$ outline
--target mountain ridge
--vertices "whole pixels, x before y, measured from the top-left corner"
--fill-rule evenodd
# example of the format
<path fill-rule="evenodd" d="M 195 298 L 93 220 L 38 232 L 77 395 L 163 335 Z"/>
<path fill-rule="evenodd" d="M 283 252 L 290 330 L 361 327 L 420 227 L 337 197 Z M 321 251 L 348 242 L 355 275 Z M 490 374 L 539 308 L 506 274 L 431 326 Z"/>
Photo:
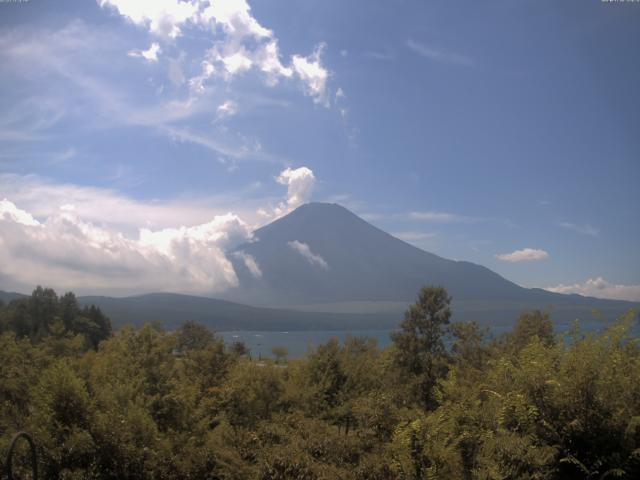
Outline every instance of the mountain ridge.
<path fill-rule="evenodd" d="M 583 302 L 584 297 L 559 294 L 541 289 L 521 287 L 486 267 L 472 262 L 447 259 L 412 245 L 372 225 L 340 205 L 327 203 L 309 203 L 255 231 L 256 240 L 237 247 L 234 251 L 250 255 L 256 262 L 262 274 L 259 279 L 254 276 L 238 256 L 232 260 L 240 281 L 240 287 L 226 292 L 222 297 L 258 305 L 296 305 L 358 301 L 412 301 L 421 286 L 427 284 L 443 285 L 455 299 L 468 301 L 509 300 L 563 303 L 570 301 Z M 314 269 L 288 245 L 293 241 L 302 242 L 327 263 L 327 270 Z"/>

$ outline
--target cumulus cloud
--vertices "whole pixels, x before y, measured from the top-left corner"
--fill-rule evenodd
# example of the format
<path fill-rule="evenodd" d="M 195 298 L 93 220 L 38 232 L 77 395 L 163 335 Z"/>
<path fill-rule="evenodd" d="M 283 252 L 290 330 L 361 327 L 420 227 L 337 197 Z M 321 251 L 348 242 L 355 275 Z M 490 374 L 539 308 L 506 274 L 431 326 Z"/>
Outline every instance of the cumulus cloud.
<path fill-rule="evenodd" d="M 134 24 L 147 26 L 152 34 L 162 37 L 176 38 L 182 34 L 181 27 L 186 21 L 191 21 L 196 17 L 199 7 L 197 2 L 174 0 L 98 0 L 100 7 L 110 7 Z"/>
<path fill-rule="evenodd" d="M 238 202 L 227 194 L 192 203 L 168 202 L 164 203 L 135 201 L 111 190 L 49 183 L 35 177 L 0 174 L 0 190 L 13 198 L 0 200 L 0 278 L 6 279 L 4 287 L 25 291 L 46 279 L 54 287 L 87 293 L 126 294 L 153 291 L 170 291 L 209 294 L 219 292 L 238 285 L 238 278 L 228 254 L 241 244 L 253 240 L 252 230 L 273 218 L 273 214 L 259 219 L 254 209 L 241 210 L 241 216 L 230 213 L 215 213 L 217 209 L 206 206 L 211 203 Z M 279 204 L 283 214 L 308 200 L 315 178 L 309 168 L 283 170 L 277 180 L 287 187 L 286 200 Z M 248 254 L 241 252 L 232 254 L 241 259 L 254 277 L 260 278 L 263 274 L 255 258 Z M 295 246 L 314 264 L 326 269 L 326 261 L 312 253 L 305 244 Z M 176 218 L 190 226 L 173 227 Z"/>
<path fill-rule="evenodd" d="M 279 216 L 286 214 L 310 200 L 314 185 L 316 179 L 312 170 L 306 167 L 300 167 L 296 169 L 288 168 L 282 171 L 276 179 L 278 183 L 287 186 L 287 200 L 279 205 L 275 210 L 276 215 Z"/>
<path fill-rule="evenodd" d="M 6 199 L 3 199 L 0 203 L 0 220 L 16 222 L 15 223 L 28 226 L 38 226 L 41 224 L 32 215 L 25 211 L 17 208 L 14 204 Z"/>
<path fill-rule="evenodd" d="M 585 283 L 569 284 L 560 284 L 556 286 L 546 288 L 546 290 L 558 293 L 569 294 L 573 293 L 582 295 L 608 299 L 635 301 L 640 301 L 640 285 L 636 284 L 628 285 L 611 283 L 600 276 L 595 278 L 589 278 Z"/>
<path fill-rule="evenodd" d="M 303 57 L 295 54 L 292 58 L 293 69 L 303 81 L 306 86 L 306 93 L 313 98 L 316 103 L 321 103 L 328 107 L 328 100 L 326 92 L 326 87 L 328 76 L 328 72 L 321 64 L 321 55 L 326 45 L 320 44 L 313 54 L 307 57 Z"/>
<path fill-rule="evenodd" d="M 128 52 L 128 55 L 134 57 L 139 57 L 152 62 L 158 62 L 158 55 L 161 51 L 160 45 L 156 41 L 146 50 L 132 50 Z"/>
<path fill-rule="evenodd" d="M 301 242 L 297 240 L 287 242 L 287 245 L 303 257 L 313 266 L 317 266 L 327 271 L 329 267 L 326 261 L 318 254 L 313 253 L 310 248 L 308 244 Z"/>
<path fill-rule="evenodd" d="M 305 93 L 313 98 L 314 102 L 328 106 L 327 81 L 330 72 L 322 65 L 321 57 L 324 47 L 322 43 L 308 56 L 297 54 L 292 55 L 288 66 L 282 63 L 278 40 L 273 31 L 265 27 L 252 15 L 251 8 L 246 0 L 193 0 L 189 1 L 175 0 L 141 0 L 134 2 L 123 0 L 97 0 L 101 7 L 110 8 L 134 24 L 148 29 L 149 33 L 161 41 L 174 41 L 181 36 L 185 28 L 195 28 L 210 32 L 214 39 L 213 46 L 206 51 L 200 61 L 202 68 L 200 73 L 192 77 L 189 82 L 195 92 L 201 93 L 211 78 L 221 77 L 227 80 L 254 68 L 263 73 L 268 85 L 276 85 L 280 79 L 297 78 L 302 84 Z M 156 61 L 160 46 L 156 43 L 156 50 L 134 51 L 133 55 Z"/>
<path fill-rule="evenodd" d="M 37 218 L 41 218 L 55 215 L 65 205 L 73 205 L 75 211 L 83 220 L 99 224 L 107 222 L 115 228 L 128 234 L 137 233 L 139 227 L 143 226 L 156 229 L 167 228 L 175 225 L 175 218 L 189 225 L 202 224 L 232 208 L 245 220 L 252 220 L 251 214 L 253 210 L 249 208 L 238 211 L 237 204 L 240 197 L 227 192 L 218 196 L 196 199 L 171 199 L 163 201 L 141 201 L 133 199 L 111 189 L 82 186 L 66 183 L 55 183 L 33 175 L 25 176 L 10 174 L 0 174 L 0 192 L 13 202 Z"/>
<path fill-rule="evenodd" d="M 180 243 L 193 240 L 211 246 L 215 246 L 225 249 L 231 248 L 251 238 L 250 227 L 237 216 L 230 213 L 223 215 L 216 216 L 211 222 L 191 227 L 169 228 L 155 231 L 144 228 L 140 230 L 140 243 L 154 248 L 169 256 L 173 255 L 175 246 Z"/>
<path fill-rule="evenodd" d="M 519 262 L 536 261 L 545 259 L 549 257 L 548 252 L 540 249 L 526 248 L 509 253 L 495 255 L 498 259 L 502 261 L 514 263 Z"/>
<path fill-rule="evenodd" d="M 251 239 L 251 230 L 241 219 L 231 214 L 217 216 L 210 222 L 192 227 L 159 230 L 141 229 L 137 238 L 129 238 L 120 232 L 82 220 L 70 205 L 40 222 L 27 212 L 5 199 L 0 205 L 0 275 L 12 280 L 16 286 L 30 287 L 47 279 L 58 288 L 113 292 L 170 291 L 201 293 L 216 293 L 238 285 L 238 280 L 232 265 L 224 251 L 240 243 Z"/>

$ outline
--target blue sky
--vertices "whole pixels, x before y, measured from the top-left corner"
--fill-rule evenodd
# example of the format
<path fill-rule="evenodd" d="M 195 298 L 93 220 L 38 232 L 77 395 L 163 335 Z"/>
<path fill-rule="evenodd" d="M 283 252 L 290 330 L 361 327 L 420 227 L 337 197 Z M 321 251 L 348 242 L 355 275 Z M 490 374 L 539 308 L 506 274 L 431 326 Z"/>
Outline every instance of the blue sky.
<path fill-rule="evenodd" d="M 386 231 L 441 256 L 480 263 L 520 284 L 618 298 L 640 299 L 639 207 L 640 153 L 640 4 L 591 0 L 559 1 L 301 1 L 181 0 L 130 1 L 119 0 L 30 2 L 0 3 L 0 201 L 0 242 L 3 246 L 0 287 L 27 290 L 37 282 L 94 292 L 125 293 L 139 288 L 168 290 L 187 284 L 197 293 L 216 293 L 235 281 L 224 248 L 251 237 L 251 230 L 309 200 L 339 202 Z"/>

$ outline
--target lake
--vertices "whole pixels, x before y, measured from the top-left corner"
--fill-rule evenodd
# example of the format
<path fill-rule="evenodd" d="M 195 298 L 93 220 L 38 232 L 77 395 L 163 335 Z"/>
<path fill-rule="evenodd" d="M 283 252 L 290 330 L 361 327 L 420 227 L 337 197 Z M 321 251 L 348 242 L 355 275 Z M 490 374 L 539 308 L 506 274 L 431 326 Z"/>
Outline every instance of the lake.
<path fill-rule="evenodd" d="M 246 345 L 254 358 L 266 357 L 273 358 L 272 347 L 286 347 L 289 352 L 289 358 L 298 358 L 304 356 L 310 349 L 326 342 L 332 338 L 336 338 L 342 343 L 347 337 L 365 337 L 374 339 L 382 349 L 391 343 L 390 335 L 393 330 L 363 330 L 347 331 L 343 330 L 323 331 L 291 331 L 285 332 L 263 331 L 246 331 L 216 332 L 228 344 L 240 341 Z M 600 321 L 594 320 L 586 322 L 580 322 L 580 327 L 583 333 L 601 331 L 606 325 Z M 512 325 L 490 326 L 490 335 L 496 336 L 511 330 Z M 566 333 L 571 327 L 571 323 L 554 325 L 556 333 Z M 634 336 L 640 336 L 640 325 L 636 324 L 633 329 Z"/>

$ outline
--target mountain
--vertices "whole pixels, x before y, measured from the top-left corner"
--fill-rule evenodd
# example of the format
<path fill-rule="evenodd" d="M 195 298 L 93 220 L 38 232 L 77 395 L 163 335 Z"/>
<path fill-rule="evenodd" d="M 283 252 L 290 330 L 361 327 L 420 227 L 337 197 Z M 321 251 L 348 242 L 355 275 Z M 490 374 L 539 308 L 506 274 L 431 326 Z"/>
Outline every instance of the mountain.
<path fill-rule="evenodd" d="M 239 279 L 239 287 L 226 293 L 225 298 L 252 304 L 277 306 L 305 310 L 331 310 L 346 302 L 371 306 L 371 301 L 387 307 L 389 302 L 396 303 L 398 312 L 414 299 L 420 287 L 429 283 L 445 286 L 454 299 L 454 312 L 460 320 L 472 318 L 502 321 L 530 308 L 551 309 L 559 320 L 569 320 L 590 315 L 594 307 L 607 315 L 617 315 L 636 305 L 632 303 L 552 293 L 541 289 L 523 288 L 485 267 L 470 262 L 449 260 L 415 247 L 375 227 L 343 207 L 335 204 L 311 203 L 302 206 L 285 216 L 255 231 L 255 241 L 239 246 L 231 256 Z"/>
<path fill-rule="evenodd" d="M 255 231 L 255 241 L 240 246 L 229 254 L 239 278 L 239 287 L 226 292 L 223 299 L 218 299 L 166 293 L 157 293 L 121 298 L 94 296 L 78 297 L 82 305 L 96 304 L 111 318 L 115 326 L 159 320 L 168 328 L 174 328 L 186 320 L 195 320 L 217 330 L 347 330 L 395 328 L 402 318 L 402 313 L 424 285 L 435 284 L 445 286 L 453 298 L 453 321 L 475 320 L 489 324 L 511 325 L 522 312 L 536 308 L 550 310 L 556 323 L 565 323 L 575 319 L 592 320 L 595 308 L 607 319 L 616 318 L 630 308 L 640 308 L 636 303 L 553 293 L 540 289 L 523 288 L 482 266 L 470 262 L 449 260 L 417 248 L 375 227 L 339 205 L 319 203 L 305 204 L 287 215 Z M 6 302 L 22 296 L 15 293 L 0 292 L 0 299 Z"/>
<path fill-rule="evenodd" d="M 12 292 L 0 291 L 0 302 L 1 302 L 6 304 L 14 300 L 26 297 L 26 295 L 20 293 Z"/>

